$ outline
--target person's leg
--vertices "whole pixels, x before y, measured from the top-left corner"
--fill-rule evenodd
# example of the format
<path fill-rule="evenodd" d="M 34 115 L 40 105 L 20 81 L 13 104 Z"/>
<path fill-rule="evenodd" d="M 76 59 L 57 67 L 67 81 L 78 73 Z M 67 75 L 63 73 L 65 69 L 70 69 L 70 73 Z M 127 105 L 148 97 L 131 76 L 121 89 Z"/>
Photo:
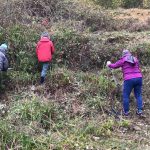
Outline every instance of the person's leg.
<path fill-rule="evenodd" d="M 49 63 L 43 63 L 43 65 L 41 75 L 41 84 L 44 82 L 46 74 L 47 74 L 47 71 L 49 67 Z"/>
<path fill-rule="evenodd" d="M 136 78 L 136 82 L 134 86 L 134 94 L 136 99 L 137 105 L 137 110 L 138 108 L 137 114 L 142 114 L 143 103 L 142 100 L 142 78 Z"/>
<path fill-rule="evenodd" d="M 128 115 L 129 111 L 129 102 L 130 94 L 133 88 L 133 82 L 131 78 L 130 80 L 128 80 L 124 81 L 123 88 L 123 104 L 124 114 L 127 115 Z"/>

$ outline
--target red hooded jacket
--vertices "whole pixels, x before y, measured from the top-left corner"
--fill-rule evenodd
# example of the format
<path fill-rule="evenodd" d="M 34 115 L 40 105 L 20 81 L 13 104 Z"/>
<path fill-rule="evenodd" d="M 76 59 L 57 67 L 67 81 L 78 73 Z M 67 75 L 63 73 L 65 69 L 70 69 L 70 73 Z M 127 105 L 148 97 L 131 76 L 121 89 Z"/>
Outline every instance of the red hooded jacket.
<path fill-rule="evenodd" d="M 36 48 L 36 52 L 38 59 L 39 62 L 48 62 L 52 60 L 52 55 L 54 52 L 54 46 L 52 42 L 53 41 L 48 40 L 50 39 L 46 37 L 42 37 L 38 43 L 37 44 Z"/>

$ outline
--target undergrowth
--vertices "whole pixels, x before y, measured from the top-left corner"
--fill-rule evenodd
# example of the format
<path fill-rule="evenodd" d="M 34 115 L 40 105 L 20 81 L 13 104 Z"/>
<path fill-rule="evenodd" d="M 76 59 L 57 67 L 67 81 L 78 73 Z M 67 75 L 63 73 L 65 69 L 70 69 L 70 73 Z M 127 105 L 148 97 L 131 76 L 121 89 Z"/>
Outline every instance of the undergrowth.
<path fill-rule="evenodd" d="M 150 65 L 149 57 L 150 53 L 149 48 L 149 23 L 145 25 L 140 24 L 135 20 L 126 20 L 121 22 L 112 18 L 103 8 L 96 4 L 87 0 L 81 1 L 82 0 L 44 1 L 22 1 L 18 0 L 8 4 L 2 3 L 0 16 L 1 20 L 0 37 L 0 43 L 8 43 L 9 47 L 8 56 L 11 69 L 6 73 L 1 73 L 0 80 L 0 94 L 2 100 L 0 106 L 0 149 L 28 150 L 33 149 L 37 150 L 58 149 L 58 150 L 83 149 L 89 150 L 96 149 L 117 149 L 124 150 L 131 149 L 136 150 L 138 146 L 148 145 L 148 128 L 145 120 L 137 123 L 137 118 L 126 119 L 120 115 L 119 119 L 110 112 L 113 107 L 117 112 L 122 109 L 117 90 L 110 71 L 105 69 L 106 61 L 110 60 L 114 63 L 121 55 L 122 48 L 130 49 L 139 58 L 141 65 L 146 65 L 142 69 L 144 76 L 144 99 L 149 99 L 149 69 L 146 67 Z M 51 39 L 54 43 L 56 50 L 51 63 L 51 68 L 48 72 L 44 85 L 39 85 L 41 66 L 38 62 L 36 57 L 35 50 L 36 44 L 43 29 L 41 22 L 45 18 L 49 20 L 49 24 L 43 28 L 51 33 Z M 116 70 L 115 74 L 120 83 L 122 78 L 120 73 Z M 121 0 L 119 4 L 112 0 L 113 8 L 121 6 Z M 131 104 L 132 116 L 136 109 Z M 146 100 L 146 107 L 149 108 L 149 102 Z M 141 135 L 147 138 L 143 139 L 139 138 Z M 98 4 L 103 1 L 97 1 Z M 109 5 L 105 0 L 105 4 Z M 8 11 L 8 7 L 12 8 Z M 8 16 L 4 18 L 4 14 Z M 146 127 L 146 130 L 141 128 Z"/>
<path fill-rule="evenodd" d="M 61 105 L 57 105 L 52 101 L 45 101 L 36 95 L 32 94 L 31 95 L 27 94 L 29 95 L 25 97 L 22 100 L 20 99 L 9 104 L 9 108 L 7 113 L 0 123 L 1 124 L 0 129 L 1 134 L 0 139 L 1 148 L 3 149 L 7 148 L 16 149 L 41 149 L 45 150 L 49 148 L 52 149 L 88 149 L 88 147 L 99 148 L 99 144 L 104 141 L 102 140 L 105 138 L 107 139 L 113 135 L 113 129 L 122 127 L 126 128 L 130 127 L 130 123 L 125 120 L 117 123 L 111 118 L 106 118 L 106 116 L 100 117 L 98 114 L 96 119 L 93 115 L 93 119 L 84 118 L 82 115 L 76 115 L 72 118 L 67 112 L 68 107 L 62 109 Z"/>

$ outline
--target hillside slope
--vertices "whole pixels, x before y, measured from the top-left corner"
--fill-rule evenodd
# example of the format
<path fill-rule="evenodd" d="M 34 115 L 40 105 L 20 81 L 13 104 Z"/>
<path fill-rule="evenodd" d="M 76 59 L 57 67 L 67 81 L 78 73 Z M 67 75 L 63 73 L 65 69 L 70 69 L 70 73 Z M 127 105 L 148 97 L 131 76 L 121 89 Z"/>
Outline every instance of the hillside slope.
<path fill-rule="evenodd" d="M 119 9 L 115 11 L 114 9 L 114 13 L 112 10 L 112 14 L 114 14 L 116 19 L 127 19 L 131 18 L 136 19 L 142 22 L 145 22 L 149 19 L 150 15 L 149 17 L 150 13 L 150 10 L 148 9 L 142 9 L 135 8 L 131 9 Z"/>
<path fill-rule="evenodd" d="M 0 148 L 3 150 L 7 149 L 22 150 L 49 150 L 75 150 L 79 149 L 94 150 L 150 150 L 150 97 L 149 93 L 150 63 L 150 31 L 148 17 L 143 24 L 143 17 L 137 21 L 134 17 L 128 18 L 129 14 L 133 15 L 133 10 L 120 10 L 124 13 L 123 19 L 119 9 L 115 10 L 105 10 L 101 8 L 93 3 L 86 0 L 65 0 L 27 1 L 13 0 L 8 3 L 2 3 L 1 16 L 1 27 L 0 42 L 8 42 L 10 47 L 9 54 L 10 66 L 14 68 L 6 73 L 0 73 L 0 78 L 1 82 L 0 87 Z M 122 48 L 128 48 L 139 58 L 143 74 L 144 84 L 143 89 L 144 111 L 144 116 L 140 117 L 136 115 L 136 103 L 133 95 L 131 95 L 130 108 L 131 112 L 129 117 L 122 116 L 121 88 L 122 80 L 121 70 L 116 70 L 114 73 L 120 84 L 119 90 L 115 84 L 110 71 L 105 66 L 107 60 L 115 61 L 120 57 Z M 49 71 L 44 85 L 39 85 L 40 70 L 38 64 L 35 54 L 35 47 L 40 35 L 43 30 L 49 31 L 56 48 L 51 70 Z M 135 9 L 135 12 L 146 13 L 146 17 L 149 10 Z M 41 25 L 42 20 L 47 18 L 49 23 L 45 26 Z M 11 8 L 7 13 L 7 17 L 2 17 L 8 7 Z"/>

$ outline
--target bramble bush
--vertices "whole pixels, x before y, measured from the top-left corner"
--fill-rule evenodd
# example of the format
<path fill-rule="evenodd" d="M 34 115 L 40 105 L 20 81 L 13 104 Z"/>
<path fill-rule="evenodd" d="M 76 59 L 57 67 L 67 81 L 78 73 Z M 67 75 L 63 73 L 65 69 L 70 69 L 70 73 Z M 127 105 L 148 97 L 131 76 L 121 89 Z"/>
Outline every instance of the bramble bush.
<path fill-rule="evenodd" d="M 95 4 L 98 4 L 106 8 L 115 8 L 121 6 L 122 2 L 122 0 L 93 0 L 97 3 Z"/>
<path fill-rule="evenodd" d="M 37 61 L 35 53 L 35 48 L 36 44 L 35 44 L 38 40 L 39 36 L 37 31 L 36 33 L 36 29 L 21 25 L 17 25 L 7 28 L 6 33 L 6 38 L 10 46 L 9 54 L 10 58 L 10 63 L 11 61 L 12 66 L 15 70 L 28 72 L 32 73 L 35 68 L 37 63 Z"/>
<path fill-rule="evenodd" d="M 149 2 L 145 1 L 143 3 L 143 0 L 94 0 L 96 3 L 106 8 L 118 8 L 116 7 L 130 8 L 143 7 L 148 6 L 147 3 Z"/>

